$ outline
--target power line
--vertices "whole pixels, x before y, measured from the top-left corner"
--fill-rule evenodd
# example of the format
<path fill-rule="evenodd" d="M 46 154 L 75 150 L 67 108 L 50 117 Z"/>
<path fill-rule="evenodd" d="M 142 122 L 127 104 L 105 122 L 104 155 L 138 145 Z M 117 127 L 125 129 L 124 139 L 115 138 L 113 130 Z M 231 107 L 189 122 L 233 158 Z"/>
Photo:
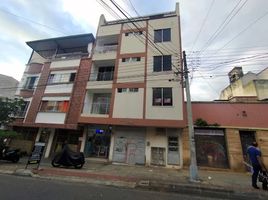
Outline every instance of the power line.
<path fill-rule="evenodd" d="M 49 29 L 64 35 L 69 35 L 67 34 L 64 32 L 63 32 L 60 30 L 53 27 L 51 27 L 47 25 L 40 23 L 24 17 L 22 16 L 20 16 L 5 10 L 1 8 L 0 7 L 0 11 L 13 16 L 19 18 L 21 20 L 23 20 L 31 23 L 34 24 L 41 26 L 42 26 Z"/>
<path fill-rule="evenodd" d="M 239 5 L 242 1 L 243 0 L 240 0 L 235 6 L 229 14 L 222 23 L 213 34 L 209 39 L 204 46 L 201 51 L 202 51 L 201 53 L 205 51 L 218 36 L 224 29 L 232 20 L 239 12 L 244 6 L 247 2 L 249 0 L 245 0 L 244 2 L 238 9 L 233 15 L 233 13 L 235 10 Z M 228 19 L 229 17 L 229 21 Z"/>

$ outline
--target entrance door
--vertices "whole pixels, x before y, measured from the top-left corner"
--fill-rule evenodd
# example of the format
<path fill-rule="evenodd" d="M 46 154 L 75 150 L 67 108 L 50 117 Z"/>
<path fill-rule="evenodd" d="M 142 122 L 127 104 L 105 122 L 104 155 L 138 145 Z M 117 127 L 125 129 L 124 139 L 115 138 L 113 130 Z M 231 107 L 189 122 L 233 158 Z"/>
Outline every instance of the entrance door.
<path fill-rule="evenodd" d="M 179 155 L 179 151 L 178 136 L 168 136 L 168 154 L 167 163 L 170 165 L 179 165 L 179 159 L 180 159 Z"/>
<path fill-rule="evenodd" d="M 239 131 L 241 143 L 243 153 L 243 157 L 246 162 L 247 160 L 247 150 L 248 146 L 252 144 L 253 141 L 256 141 L 255 136 L 255 132 L 253 131 Z"/>

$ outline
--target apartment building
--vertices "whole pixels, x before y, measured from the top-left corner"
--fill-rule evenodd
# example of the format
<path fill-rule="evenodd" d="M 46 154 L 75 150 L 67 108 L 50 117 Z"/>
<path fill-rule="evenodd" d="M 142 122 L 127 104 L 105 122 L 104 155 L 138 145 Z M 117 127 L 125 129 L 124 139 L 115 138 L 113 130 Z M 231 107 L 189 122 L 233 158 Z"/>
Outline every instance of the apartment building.
<path fill-rule="evenodd" d="M 182 166 L 182 129 L 186 126 L 183 91 L 181 81 L 175 81 L 182 77 L 175 76 L 175 72 L 182 71 L 180 23 L 179 7 L 177 3 L 175 11 L 134 18 L 111 21 L 107 21 L 103 15 L 100 18 L 95 41 L 93 35 L 88 34 L 26 42 L 33 50 L 18 90 L 17 94 L 25 99 L 26 103 L 20 117 L 14 125 L 14 129 L 24 133 L 25 137 L 24 141 L 28 141 L 28 152 L 32 143 L 29 141 L 41 141 L 46 142 L 45 158 L 51 156 L 60 149 L 62 143 L 67 140 L 73 149 L 84 152 L 86 157 L 102 159 L 117 163 L 149 165 L 157 165 L 178 168 Z"/>
<path fill-rule="evenodd" d="M 26 103 L 19 113 L 17 119 L 13 125 L 15 130 L 23 134 L 23 140 L 19 140 L 13 141 L 13 145 L 21 148 L 21 150 L 29 153 L 34 142 L 39 141 L 46 143 L 45 157 L 52 155 L 61 149 L 61 145 L 65 139 L 69 141 L 71 147 L 75 150 L 80 150 L 79 142 L 79 138 L 82 134 L 82 130 L 78 128 L 78 119 L 82 109 L 83 103 L 84 93 L 88 79 L 91 62 L 91 51 L 95 39 L 92 34 L 79 35 L 64 37 L 47 39 L 27 42 L 27 45 L 32 49 L 32 53 L 28 62 L 24 73 L 17 90 L 16 95 L 22 97 Z"/>
<path fill-rule="evenodd" d="M 181 48 L 180 27 L 179 8 L 177 3 L 175 12 L 163 13 L 154 15 L 114 21 L 107 21 L 103 15 L 100 17 L 93 54 L 90 77 L 87 84 L 83 110 L 78 120 L 80 125 L 84 127 L 83 141 L 84 151 L 88 157 L 105 158 L 116 163 L 169 166 L 182 167 L 182 147 L 181 140 L 182 129 L 185 125 L 185 121 L 183 97 L 183 89 L 179 81 L 169 81 L 174 78 L 174 71 L 182 69 L 181 62 Z"/>

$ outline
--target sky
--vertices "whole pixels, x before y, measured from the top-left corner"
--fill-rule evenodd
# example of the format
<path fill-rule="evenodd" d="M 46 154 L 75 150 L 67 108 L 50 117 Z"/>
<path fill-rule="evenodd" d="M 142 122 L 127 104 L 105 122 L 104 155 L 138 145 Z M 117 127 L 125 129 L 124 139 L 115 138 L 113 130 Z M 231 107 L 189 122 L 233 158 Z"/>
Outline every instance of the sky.
<path fill-rule="evenodd" d="M 193 101 L 207 101 L 218 99 L 221 91 L 227 86 L 229 82 L 227 74 L 234 66 L 242 66 L 245 74 L 249 71 L 257 73 L 268 66 L 268 61 L 266 48 L 268 48 L 268 39 L 267 35 L 268 29 L 267 23 L 268 19 L 268 0 L 145 0 L 114 0 L 133 16 L 138 16 L 131 5 L 132 4 L 139 15 L 147 15 L 175 10 L 176 1 L 180 3 L 181 30 L 182 32 L 182 47 L 186 52 L 188 66 L 191 72 L 190 76 L 191 96 Z M 99 17 L 103 13 L 108 20 L 115 20 L 115 18 L 105 9 L 99 4 L 100 0 L 5 0 L 1 0 L 0 11 L 0 53 L 0 74 L 8 75 L 18 80 L 22 77 L 26 64 L 31 54 L 31 48 L 27 46 L 25 42 L 36 40 L 77 34 L 92 33 L 95 35 Z M 104 0 L 110 6 L 119 13 L 110 3 L 109 0 Z"/>

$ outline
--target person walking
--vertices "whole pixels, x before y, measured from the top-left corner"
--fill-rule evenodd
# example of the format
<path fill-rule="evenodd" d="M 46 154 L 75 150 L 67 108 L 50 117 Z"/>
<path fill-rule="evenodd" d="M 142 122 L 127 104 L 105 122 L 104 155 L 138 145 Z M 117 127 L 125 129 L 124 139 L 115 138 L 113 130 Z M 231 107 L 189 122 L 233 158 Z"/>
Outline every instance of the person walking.
<path fill-rule="evenodd" d="M 267 170 L 262 160 L 261 153 L 260 149 L 258 148 L 258 144 L 257 142 L 253 142 L 251 146 L 248 147 L 247 152 L 253 168 L 252 181 L 252 187 L 256 189 L 259 189 L 258 185 L 257 187 L 257 182 L 258 176 L 260 171 L 264 172 L 265 175 L 267 171 Z M 266 186 L 264 181 L 263 183 L 263 189 L 267 189 L 267 184 Z"/>

